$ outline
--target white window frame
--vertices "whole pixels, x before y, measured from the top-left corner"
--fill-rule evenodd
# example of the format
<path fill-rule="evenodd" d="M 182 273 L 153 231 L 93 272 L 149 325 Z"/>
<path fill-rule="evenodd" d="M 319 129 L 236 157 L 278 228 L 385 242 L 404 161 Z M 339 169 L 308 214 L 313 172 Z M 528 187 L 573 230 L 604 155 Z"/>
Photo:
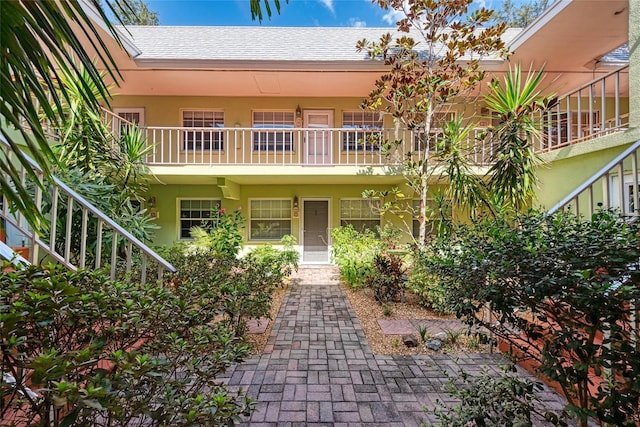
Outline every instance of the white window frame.
<path fill-rule="evenodd" d="M 437 144 L 442 137 L 443 133 L 441 124 L 454 120 L 457 116 L 457 111 L 434 111 L 432 118 L 432 127 L 430 128 L 429 135 L 430 135 L 428 148 L 430 152 L 437 152 L 438 150 Z M 415 142 L 415 150 L 421 152 L 425 152 L 425 143 L 423 139 L 424 132 L 416 135 Z"/>
<path fill-rule="evenodd" d="M 252 111 L 252 151 L 257 152 L 294 152 L 295 113 L 295 110 L 285 110 L 261 109 Z M 256 123 L 256 114 L 274 114 L 291 115 L 291 121 L 285 120 L 283 116 L 282 123 L 277 123 L 275 119 L 270 122 Z"/>
<path fill-rule="evenodd" d="M 222 109 L 184 108 L 180 110 L 180 124 L 183 129 L 181 149 L 185 152 L 197 152 L 224 151 L 224 138 L 225 115 Z M 198 127 L 185 125 L 185 113 L 213 113 L 213 125 Z M 194 130 L 186 130 L 190 128 L 194 128 Z M 217 117 L 218 113 L 222 117 Z M 218 124 L 218 119 L 222 120 Z"/>
<path fill-rule="evenodd" d="M 125 120 L 130 121 L 126 118 L 121 116 L 121 114 L 128 114 L 132 113 L 135 114 L 139 114 L 139 119 L 138 124 L 137 122 L 138 127 L 144 127 L 146 122 L 145 121 L 145 107 L 113 107 L 113 114 Z"/>
<path fill-rule="evenodd" d="M 182 201 L 209 201 L 213 202 L 211 209 L 215 208 L 217 202 L 218 206 L 222 207 L 222 200 L 219 198 L 195 197 L 184 197 L 182 198 L 176 198 L 176 212 L 177 224 L 176 222 L 177 234 L 178 240 L 191 240 L 191 237 L 182 237 L 182 221 L 183 219 L 181 215 L 182 209 Z M 188 218 L 187 220 L 193 221 L 202 218 Z"/>
<path fill-rule="evenodd" d="M 340 226 L 345 226 L 352 223 L 349 221 L 370 221 L 372 222 L 377 220 L 377 225 L 381 227 L 382 216 L 378 213 L 376 214 L 373 210 L 370 205 L 371 201 L 367 199 L 359 198 L 341 198 L 339 201 L 339 216 Z M 373 216 L 371 217 L 364 216 L 360 217 L 343 217 L 343 202 L 349 202 L 352 201 L 358 201 L 362 203 L 367 205 Z M 375 227 L 372 229 L 372 231 L 376 232 Z M 355 228 L 359 231 L 363 231 L 361 229 Z"/>
<path fill-rule="evenodd" d="M 380 151 L 380 141 L 382 137 L 381 133 L 384 128 L 384 118 L 380 112 L 344 110 L 342 113 L 342 129 L 348 129 L 341 132 L 341 151 L 346 152 L 375 151 Z M 349 120 L 350 124 L 347 124 L 346 115 L 352 115 L 353 120 Z M 361 115 L 360 119 L 355 118 L 356 115 Z"/>
<path fill-rule="evenodd" d="M 271 198 L 250 198 L 248 201 L 248 241 L 280 241 L 284 235 L 292 234 L 293 230 L 293 220 L 292 216 L 293 198 L 279 197 L 281 198 L 275 197 Z M 289 201 L 289 213 L 287 218 L 282 217 L 280 218 L 255 218 L 253 215 L 253 202 L 261 202 L 264 201 Z M 254 237 L 253 234 L 253 221 L 267 221 L 269 220 L 280 221 L 289 221 L 289 232 L 277 237 L 260 237 L 262 236 Z"/>

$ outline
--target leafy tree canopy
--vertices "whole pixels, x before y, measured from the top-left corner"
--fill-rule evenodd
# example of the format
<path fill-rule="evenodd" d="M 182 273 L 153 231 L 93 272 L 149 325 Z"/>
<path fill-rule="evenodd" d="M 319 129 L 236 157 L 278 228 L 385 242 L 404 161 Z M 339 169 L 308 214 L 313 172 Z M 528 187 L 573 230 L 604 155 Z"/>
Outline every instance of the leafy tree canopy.
<path fill-rule="evenodd" d="M 503 0 L 502 7 L 494 12 L 494 16 L 496 21 L 504 23 L 511 27 L 523 28 L 527 26 L 541 14 L 549 5 L 549 0 L 536 0 L 524 1 L 518 4 L 515 3 L 514 0 Z"/>
<path fill-rule="evenodd" d="M 159 18 L 158 13 L 150 9 L 144 0 L 116 0 L 113 4 L 113 10 L 120 21 L 125 25 L 159 25 Z"/>

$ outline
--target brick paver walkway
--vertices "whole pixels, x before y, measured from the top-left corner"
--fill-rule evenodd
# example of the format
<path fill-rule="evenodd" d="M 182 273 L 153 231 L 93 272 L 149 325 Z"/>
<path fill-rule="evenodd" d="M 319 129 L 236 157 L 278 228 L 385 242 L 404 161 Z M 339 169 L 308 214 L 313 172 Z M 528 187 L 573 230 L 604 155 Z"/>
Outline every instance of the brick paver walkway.
<path fill-rule="evenodd" d="M 483 354 L 421 356 L 387 356 L 373 355 L 367 343 L 364 333 L 346 296 L 335 278 L 335 270 L 328 267 L 306 267 L 301 270 L 291 285 L 278 315 L 264 353 L 230 369 L 225 378 L 231 389 L 242 388 L 248 391 L 249 396 L 258 402 L 256 409 L 243 425 L 258 426 L 417 426 L 430 419 L 422 407 L 435 408 L 436 398 L 446 402 L 452 399 L 440 387 L 447 381 L 442 371 L 455 372 L 461 368 L 470 373 L 480 372 L 482 366 L 496 367 L 507 362 L 502 356 Z M 562 400 L 552 392 L 544 392 L 543 399 L 554 409 L 562 407 Z"/>

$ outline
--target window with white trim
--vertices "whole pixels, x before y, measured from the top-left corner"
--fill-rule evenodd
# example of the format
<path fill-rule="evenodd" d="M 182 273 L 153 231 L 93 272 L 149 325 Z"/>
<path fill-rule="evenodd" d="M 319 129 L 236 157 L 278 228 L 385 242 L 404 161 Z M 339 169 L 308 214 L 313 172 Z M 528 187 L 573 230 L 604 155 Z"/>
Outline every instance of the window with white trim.
<path fill-rule="evenodd" d="M 220 128 L 224 128 L 224 111 L 192 110 L 182 110 L 182 127 L 189 128 L 194 128 L 194 130 L 184 130 L 183 149 L 186 151 L 224 150 L 224 131 Z"/>
<path fill-rule="evenodd" d="M 144 118 L 144 108 L 140 107 L 133 108 L 133 107 L 117 107 L 113 109 L 114 114 L 128 122 L 135 124 L 139 126 L 144 126 L 145 121 Z"/>
<path fill-rule="evenodd" d="M 197 226 L 200 227 L 211 224 L 212 218 L 212 210 L 216 209 L 220 209 L 221 203 L 220 199 L 179 199 L 179 235 L 180 239 L 187 239 L 191 238 L 190 229 Z"/>
<path fill-rule="evenodd" d="M 429 133 L 430 137 L 427 139 L 423 133 L 416 135 L 415 144 L 415 151 L 424 151 L 428 144 L 429 151 L 434 152 L 440 151 L 444 148 L 442 143 L 443 141 L 443 132 L 442 130 L 445 124 L 455 119 L 456 115 L 455 112 L 434 112 L 432 118 L 430 131 Z"/>
<path fill-rule="evenodd" d="M 343 111 L 342 126 L 350 130 L 342 132 L 342 151 L 379 151 L 382 135 L 381 131 L 383 128 L 383 117 L 381 113 L 369 111 Z"/>
<path fill-rule="evenodd" d="M 286 235 L 291 234 L 292 221 L 291 218 L 291 199 L 256 199 L 250 201 L 250 240 L 279 240 Z"/>
<path fill-rule="evenodd" d="M 295 113 L 292 111 L 253 111 L 253 128 L 258 130 L 253 130 L 253 150 L 259 152 L 266 151 L 268 152 L 277 151 L 281 152 L 286 151 L 293 151 L 293 129 L 295 126 Z"/>
<path fill-rule="evenodd" d="M 340 222 L 341 226 L 352 225 L 356 230 L 361 232 L 368 229 L 377 232 L 376 226 L 380 226 L 380 215 L 372 209 L 370 201 L 365 199 L 340 199 Z"/>

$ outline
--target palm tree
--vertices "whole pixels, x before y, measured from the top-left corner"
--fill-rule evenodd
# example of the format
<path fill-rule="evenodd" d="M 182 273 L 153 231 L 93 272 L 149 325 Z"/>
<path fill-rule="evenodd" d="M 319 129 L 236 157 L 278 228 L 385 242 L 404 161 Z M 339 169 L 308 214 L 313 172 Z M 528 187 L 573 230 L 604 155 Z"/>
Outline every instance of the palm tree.
<path fill-rule="evenodd" d="M 517 65 L 506 74 L 503 85 L 498 79 L 490 83 L 490 93 L 484 97 L 488 109 L 499 123 L 489 128 L 488 135 L 495 145 L 493 157 L 493 164 L 488 173 L 489 177 L 488 185 L 496 200 L 500 205 L 518 210 L 527 206 L 533 198 L 538 181 L 535 169 L 542 161 L 534 151 L 532 141 L 541 134 L 536 118 L 549 109 L 556 100 L 551 96 L 541 94 L 540 84 L 544 74 L 543 69 L 534 74 L 530 71 L 523 81 L 521 66 Z"/>
<path fill-rule="evenodd" d="M 111 79 L 117 82 L 121 78 L 115 61 L 99 34 L 97 21 L 104 22 L 106 30 L 122 46 L 118 33 L 108 18 L 100 0 L 43 0 L 39 1 L 23 0 L 0 1 L 0 122 L 0 132 L 14 154 L 13 160 L 6 150 L 0 149 L 0 190 L 15 211 L 19 211 L 34 229 L 39 230 L 46 227 L 41 214 L 37 209 L 32 197 L 20 178 L 18 162 L 37 183 L 36 174 L 19 147 L 23 141 L 33 158 L 48 176 L 55 161 L 42 121 L 49 121 L 55 129 L 63 128 L 66 118 L 59 114 L 65 101 L 69 99 L 66 89 L 57 83 L 61 74 L 79 75 L 82 69 L 87 73 L 89 85 L 81 86 L 80 95 L 87 106 L 98 111 L 99 105 L 95 93 L 100 94 L 101 99 L 108 99 L 108 87 L 97 68 L 104 68 Z M 262 20 L 262 5 L 266 8 L 267 16 L 271 15 L 270 0 L 250 0 L 252 17 Z M 86 50 L 87 40 L 98 59 L 95 64 Z M 107 0 L 106 4 L 114 14 L 113 1 Z M 273 0 L 276 10 L 280 10 L 280 0 Z M 9 128 L 17 130 L 19 137 Z M 97 16 L 96 21 L 92 20 L 93 15 Z"/>

